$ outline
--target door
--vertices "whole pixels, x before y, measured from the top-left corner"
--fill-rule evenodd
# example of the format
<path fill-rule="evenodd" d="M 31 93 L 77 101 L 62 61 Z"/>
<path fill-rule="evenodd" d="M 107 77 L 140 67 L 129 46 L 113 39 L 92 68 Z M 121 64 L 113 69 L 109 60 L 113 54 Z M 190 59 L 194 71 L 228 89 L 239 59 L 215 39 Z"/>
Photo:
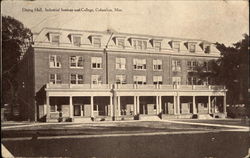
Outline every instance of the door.
<path fill-rule="evenodd" d="M 74 116 L 81 116 L 81 105 L 74 105 Z"/>

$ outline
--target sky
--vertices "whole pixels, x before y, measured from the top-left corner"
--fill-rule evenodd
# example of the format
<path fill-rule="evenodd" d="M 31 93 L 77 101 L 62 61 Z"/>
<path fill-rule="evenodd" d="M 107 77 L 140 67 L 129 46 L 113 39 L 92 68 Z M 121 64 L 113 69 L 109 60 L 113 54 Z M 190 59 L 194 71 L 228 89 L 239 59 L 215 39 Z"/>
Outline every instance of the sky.
<path fill-rule="evenodd" d="M 182 1 L 177 1 L 3 1 L 1 7 L 2 15 L 8 15 L 17 19 L 34 32 L 38 32 L 44 27 L 54 27 L 71 29 L 104 31 L 108 29 L 112 29 L 119 32 L 156 35 L 172 37 L 203 39 L 212 42 L 216 42 L 223 43 L 227 45 L 231 45 L 242 39 L 245 32 L 249 35 L 249 4 L 247 0 L 231 1 L 226 0 L 210 1 Z M 107 9 L 113 11 L 97 11 L 101 9 L 103 10 Z M 42 11 L 35 11 L 35 8 L 42 9 Z M 54 11 L 47 11 L 50 9 L 54 9 Z M 118 8 L 116 12 L 114 8 Z"/>

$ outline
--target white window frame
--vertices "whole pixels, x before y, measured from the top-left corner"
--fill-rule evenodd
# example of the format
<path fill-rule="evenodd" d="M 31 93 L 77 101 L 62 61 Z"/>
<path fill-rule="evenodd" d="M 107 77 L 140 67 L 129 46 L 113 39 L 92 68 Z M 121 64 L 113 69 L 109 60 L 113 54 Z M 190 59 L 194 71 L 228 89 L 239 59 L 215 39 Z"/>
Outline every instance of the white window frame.
<path fill-rule="evenodd" d="M 146 84 L 146 76 L 133 76 L 134 85 L 135 84 Z"/>
<path fill-rule="evenodd" d="M 163 81 L 162 76 L 153 76 L 153 84 L 163 84 Z"/>
<path fill-rule="evenodd" d="M 61 84 L 62 82 L 62 78 L 61 74 L 50 74 L 49 77 L 49 83 L 52 84 Z M 51 78 L 53 75 L 53 79 Z"/>
<path fill-rule="evenodd" d="M 116 84 L 126 84 L 126 75 L 116 75 L 116 82 L 115 80 Z"/>
<path fill-rule="evenodd" d="M 70 56 L 69 60 L 70 66 L 70 68 L 84 68 L 84 63 L 83 56 Z M 73 58 L 75 58 L 75 62 L 71 62 L 73 61 Z M 79 65 L 82 61 L 82 66 L 79 66 Z M 75 66 L 73 65 L 71 64 L 75 64 Z"/>
<path fill-rule="evenodd" d="M 162 71 L 163 69 L 162 64 L 162 60 L 158 59 L 153 59 L 153 70 L 156 71 Z"/>
<path fill-rule="evenodd" d="M 102 69 L 102 57 L 91 57 L 91 68 L 94 69 Z M 95 63 L 95 67 L 94 65 Z"/>
<path fill-rule="evenodd" d="M 196 85 L 198 80 L 197 81 L 197 77 L 187 77 L 187 85 Z"/>
<path fill-rule="evenodd" d="M 180 72 L 181 70 L 181 60 L 177 60 L 176 59 L 172 60 L 172 71 L 176 72 Z"/>
<path fill-rule="evenodd" d="M 136 58 L 134 59 L 133 60 L 133 69 L 136 70 L 146 70 L 147 68 L 146 63 L 146 59 L 140 59 Z"/>
<path fill-rule="evenodd" d="M 179 85 L 181 84 L 181 77 L 172 77 L 172 84 L 176 85 L 174 84 Z"/>
<path fill-rule="evenodd" d="M 70 84 L 79 84 L 83 84 L 83 75 L 81 74 L 74 74 L 70 74 Z M 75 80 L 72 79 L 72 76 L 74 75 L 75 76 Z M 74 82 L 72 83 L 72 81 L 76 81 Z"/>
<path fill-rule="evenodd" d="M 49 67 L 52 68 L 61 68 L 61 56 L 59 55 L 49 55 Z M 52 62 L 51 59 L 53 56 L 54 60 Z"/>
<path fill-rule="evenodd" d="M 102 84 L 102 79 L 100 75 L 91 75 L 91 84 Z"/>
<path fill-rule="evenodd" d="M 126 58 L 118 58 L 117 56 L 116 61 L 116 69 L 123 70 L 127 69 L 126 68 Z"/>
<path fill-rule="evenodd" d="M 50 34 L 50 41 L 52 45 L 54 45 L 58 46 L 60 43 L 60 35 L 58 34 Z M 54 40 L 54 37 L 58 37 L 58 41 L 56 42 L 52 41 Z"/>

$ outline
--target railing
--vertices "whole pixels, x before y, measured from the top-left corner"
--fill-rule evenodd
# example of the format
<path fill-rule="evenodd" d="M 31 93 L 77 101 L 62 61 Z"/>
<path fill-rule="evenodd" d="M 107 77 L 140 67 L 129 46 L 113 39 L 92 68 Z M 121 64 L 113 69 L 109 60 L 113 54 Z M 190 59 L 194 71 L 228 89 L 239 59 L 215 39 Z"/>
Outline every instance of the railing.
<path fill-rule="evenodd" d="M 134 84 L 47 84 L 46 87 L 48 89 L 104 89 L 109 90 L 114 89 L 118 90 L 140 89 L 150 90 L 157 89 L 179 90 L 217 90 L 215 91 L 221 90 L 225 90 L 225 87 L 220 85 L 160 85 L 148 84 L 144 85 Z"/>

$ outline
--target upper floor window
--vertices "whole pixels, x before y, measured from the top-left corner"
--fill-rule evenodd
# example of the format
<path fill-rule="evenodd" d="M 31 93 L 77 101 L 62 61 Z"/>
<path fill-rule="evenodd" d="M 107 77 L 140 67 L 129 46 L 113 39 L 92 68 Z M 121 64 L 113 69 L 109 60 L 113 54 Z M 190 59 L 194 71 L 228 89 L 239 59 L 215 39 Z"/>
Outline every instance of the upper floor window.
<path fill-rule="evenodd" d="M 190 85 L 196 85 L 197 83 L 197 78 L 195 77 L 188 77 L 187 80 L 187 84 Z"/>
<path fill-rule="evenodd" d="M 172 60 L 172 71 L 181 71 L 181 61 L 179 60 Z"/>
<path fill-rule="evenodd" d="M 196 51 L 196 47 L 195 43 L 189 43 L 188 47 L 189 51 L 190 52 L 194 53 Z"/>
<path fill-rule="evenodd" d="M 153 60 L 153 69 L 154 71 L 158 71 L 162 70 L 162 60 L 156 59 L 157 60 Z"/>
<path fill-rule="evenodd" d="M 153 84 L 162 84 L 162 76 L 153 76 Z"/>
<path fill-rule="evenodd" d="M 172 77 L 172 84 L 174 84 L 177 85 L 175 84 L 180 85 L 181 83 L 181 77 Z"/>
<path fill-rule="evenodd" d="M 50 81 L 48 81 L 52 84 L 61 84 L 62 83 L 61 74 L 50 74 Z"/>
<path fill-rule="evenodd" d="M 49 67 L 52 68 L 61 68 L 61 56 L 57 55 L 50 55 L 49 58 Z"/>
<path fill-rule="evenodd" d="M 94 84 L 101 84 L 102 82 L 101 76 L 99 75 L 92 75 L 91 78 L 91 83 Z"/>
<path fill-rule="evenodd" d="M 154 45 L 155 50 L 160 51 L 161 49 L 161 42 L 157 41 L 156 42 L 155 40 Z"/>
<path fill-rule="evenodd" d="M 70 79 L 70 83 L 73 84 L 83 84 L 83 75 L 81 74 L 71 74 Z"/>
<path fill-rule="evenodd" d="M 60 40 L 59 42 L 60 36 L 55 34 L 53 35 L 51 35 L 51 41 L 52 45 L 59 45 Z"/>
<path fill-rule="evenodd" d="M 204 52 L 207 54 L 211 53 L 210 52 L 210 45 L 204 45 Z"/>
<path fill-rule="evenodd" d="M 180 42 L 174 41 L 172 45 L 173 50 L 178 51 L 179 53 L 180 49 Z"/>
<path fill-rule="evenodd" d="M 81 56 L 71 56 L 70 59 L 70 67 L 73 68 L 83 68 L 83 57 Z"/>
<path fill-rule="evenodd" d="M 133 59 L 133 65 L 135 70 L 146 70 L 146 59 Z"/>
<path fill-rule="evenodd" d="M 198 63 L 197 61 L 187 61 L 187 70 L 190 71 L 197 71 Z"/>
<path fill-rule="evenodd" d="M 126 59 L 124 58 L 116 58 L 116 69 L 123 69 L 123 71 L 126 67 Z"/>
<path fill-rule="evenodd" d="M 91 64 L 93 69 L 101 69 L 102 67 L 102 57 L 91 57 Z"/>
<path fill-rule="evenodd" d="M 146 84 L 146 76 L 134 76 L 134 84 Z"/>
<path fill-rule="evenodd" d="M 142 50 L 146 50 L 147 48 L 147 41 L 141 40 L 133 40 L 133 47 L 136 49 Z"/>
<path fill-rule="evenodd" d="M 94 47 L 100 48 L 101 46 L 101 38 L 93 38 L 93 43 Z"/>
<path fill-rule="evenodd" d="M 117 45 L 119 48 L 123 48 L 124 50 L 125 46 L 125 42 L 124 39 L 117 39 Z"/>
<path fill-rule="evenodd" d="M 80 47 L 81 45 L 81 37 L 79 36 L 73 36 L 72 41 L 74 46 Z"/>
<path fill-rule="evenodd" d="M 116 84 L 126 84 L 126 75 L 116 75 Z"/>

